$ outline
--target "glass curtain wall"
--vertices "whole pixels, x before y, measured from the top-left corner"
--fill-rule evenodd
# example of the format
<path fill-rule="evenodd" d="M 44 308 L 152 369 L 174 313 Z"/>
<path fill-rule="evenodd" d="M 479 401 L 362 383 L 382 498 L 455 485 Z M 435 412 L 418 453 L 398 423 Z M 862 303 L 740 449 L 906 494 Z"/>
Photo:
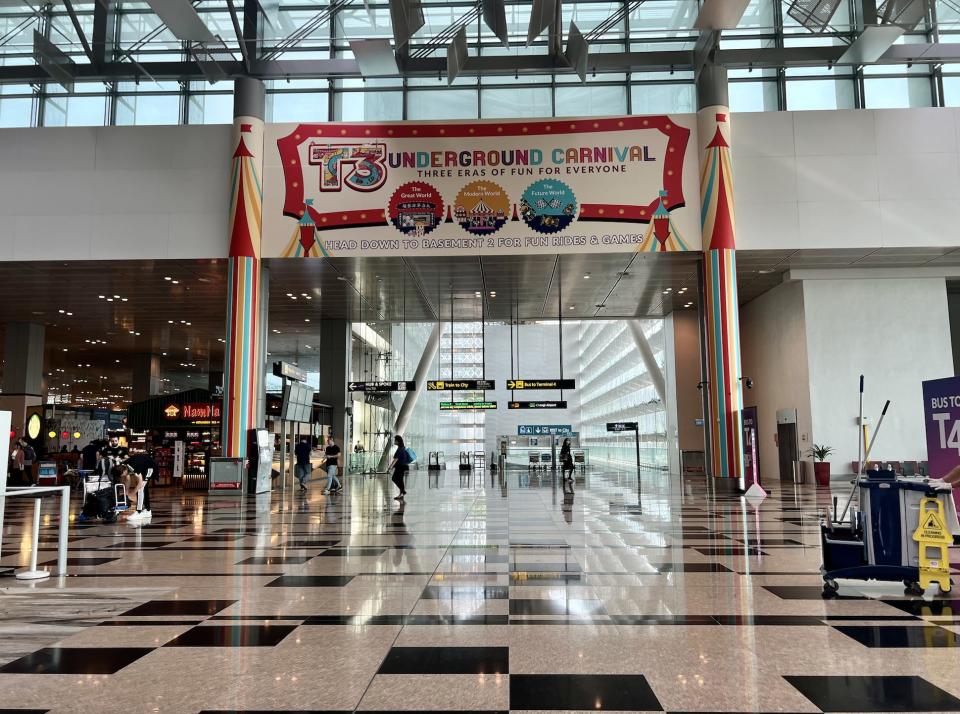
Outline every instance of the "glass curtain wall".
<path fill-rule="evenodd" d="M 510 377 L 511 329 L 506 323 L 488 323 L 484 330 L 479 322 L 441 323 L 439 349 L 428 370 L 427 379 L 495 379 L 498 389 L 493 392 L 455 392 L 453 398 L 459 401 L 489 400 L 499 402 L 497 411 L 440 411 L 440 401 L 451 401 L 451 392 L 422 391 L 404 435 L 407 444 L 412 446 L 425 466 L 429 452 L 441 452 L 448 468 L 456 469 L 460 452 L 484 452 L 489 460 L 499 435 L 517 435 L 519 424 L 570 424 L 580 435 L 582 447 L 588 449 L 590 462 L 600 467 L 633 468 L 636 460 L 634 434 L 608 434 L 605 425 L 611 421 L 637 421 L 640 426 L 641 465 L 650 468 L 667 468 L 667 411 L 655 390 L 626 320 L 595 321 L 564 321 L 564 377 L 576 379 L 578 389 L 563 394 L 569 405 L 568 410 L 507 410 L 506 380 Z M 355 350 L 354 378 L 413 379 L 418 361 L 436 323 L 397 323 L 390 328 L 389 360 L 378 362 L 388 367 L 377 372 L 377 357 L 370 349 L 364 357 Z M 557 322 L 548 320 L 521 324 L 513 333 L 513 349 L 519 353 L 521 376 L 553 377 L 558 376 Z M 355 439 L 369 439 L 367 432 L 393 429 L 382 420 L 395 418 L 405 395 L 396 393 L 389 408 L 371 414 L 369 405 L 354 401 Z M 665 369 L 663 319 L 639 321 L 661 370 Z M 517 393 L 517 399 L 557 399 L 557 393 Z M 376 459 L 388 441 L 376 435 Z M 374 417 L 382 417 L 375 427 L 363 427 Z M 356 359 L 365 359 L 367 367 L 358 370 Z"/>
<path fill-rule="evenodd" d="M 612 466 L 633 466 L 636 462 L 636 441 L 633 433 L 611 434 L 606 431 L 607 421 L 635 421 L 639 424 L 640 460 L 642 466 L 650 468 L 666 468 L 668 456 L 666 407 L 657 394 L 627 322 L 621 321 L 585 321 L 581 323 L 580 349 L 581 371 L 580 402 L 581 406 L 581 444 L 590 449 L 590 460 Z M 665 359 L 663 320 L 640 320 L 641 327 L 652 349 L 661 371 L 666 370 Z"/>
<path fill-rule="evenodd" d="M 309 79 L 285 79 L 268 81 L 268 117 L 269 122 L 503 118 L 691 112 L 695 109 L 693 74 L 687 71 L 614 73 L 593 70 L 583 84 L 570 74 L 462 77 L 447 88 L 446 77 Z M 0 127 L 130 124 L 223 123 L 230 122 L 232 81 L 154 81 L 145 76 L 138 82 L 77 82 L 71 94 L 54 84 L 0 84 Z M 736 69 L 731 72 L 732 111 L 760 111 L 960 105 L 960 66 L 903 62 L 862 68 L 815 66 L 787 69 Z M 263 25 L 259 56 L 265 59 L 351 59 L 350 40 L 392 37 L 387 2 L 353 3 L 303 0 L 296 3 L 262 3 L 268 21 Z M 649 0 L 640 4 L 590 0 L 563 3 L 563 28 L 574 20 L 585 34 L 625 5 L 629 12 L 599 37 L 590 36 L 591 53 L 692 49 L 699 34 L 693 27 L 699 4 L 696 0 Z M 844 0 L 826 31 L 815 36 L 791 19 L 780 0 L 751 0 L 738 28 L 724 32 L 721 49 L 846 45 L 856 28 L 857 3 Z M 0 65 L 32 64 L 32 34 L 35 29 L 52 39 L 79 64 L 89 63 L 63 4 L 50 2 L 36 10 L 23 3 L 0 4 Z M 117 0 L 113 57 L 127 56 L 141 63 L 192 60 L 183 43 L 164 27 L 146 3 Z M 530 3 L 506 5 L 511 48 L 504 48 L 477 16 L 467 24 L 471 56 L 542 55 L 547 52 L 545 35 L 525 46 Z M 456 0 L 423 3 L 425 26 L 411 42 L 411 54 L 440 58 L 443 50 L 428 45 L 429 40 L 470 13 L 473 3 Z M 954 42 L 960 33 L 960 4 L 955 0 L 934 0 L 927 18 L 896 43 Z M 225 0 L 206 0 L 194 4 L 206 25 L 223 40 L 223 57 L 241 57 Z M 87 38 L 92 35 L 95 0 L 76 0 L 74 5 Z M 282 41 L 300 29 L 303 38 L 288 48 Z"/>

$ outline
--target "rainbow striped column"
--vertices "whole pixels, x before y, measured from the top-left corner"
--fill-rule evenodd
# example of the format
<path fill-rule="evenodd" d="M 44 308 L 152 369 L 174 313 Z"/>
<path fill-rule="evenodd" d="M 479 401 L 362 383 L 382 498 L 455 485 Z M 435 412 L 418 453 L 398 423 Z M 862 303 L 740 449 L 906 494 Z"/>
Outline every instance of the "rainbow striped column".
<path fill-rule="evenodd" d="M 263 163 L 263 121 L 249 116 L 235 118 L 234 131 L 236 149 L 233 156 L 231 177 L 230 240 L 228 279 L 227 328 L 224 373 L 224 391 L 222 452 L 224 456 L 246 457 L 247 430 L 257 425 L 257 398 L 262 388 L 264 359 L 260 325 L 260 254 L 262 199 L 261 179 Z"/>
<path fill-rule="evenodd" d="M 742 392 L 738 301 L 737 297 L 733 182 L 730 158 L 730 138 L 729 109 L 724 106 L 710 106 L 698 112 L 699 141 L 708 143 L 703 147 L 701 171 L 701 215 L 704 256 L 703 305 L 706 369 L 705 379 L 708 392 L 706 419 L 710 472 L 714 477 L 742 478 L 744 473 L 742 434 Z"/>

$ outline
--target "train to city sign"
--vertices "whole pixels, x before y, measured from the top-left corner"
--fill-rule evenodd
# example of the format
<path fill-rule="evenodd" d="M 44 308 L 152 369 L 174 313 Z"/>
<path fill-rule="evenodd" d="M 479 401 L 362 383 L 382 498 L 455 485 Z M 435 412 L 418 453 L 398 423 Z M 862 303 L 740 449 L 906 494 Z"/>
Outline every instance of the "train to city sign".
<path fill-rule="evenodd" d="M 695 149 L 696 116 L 645 116 L 524 121 L 412 122 L 381 124 L 274 124 L 265 129 L 262 257 L 306 257 L 424 255 L 467 255 L 586 252 L 658 252 L 700 249 L 697 158 Z"/>

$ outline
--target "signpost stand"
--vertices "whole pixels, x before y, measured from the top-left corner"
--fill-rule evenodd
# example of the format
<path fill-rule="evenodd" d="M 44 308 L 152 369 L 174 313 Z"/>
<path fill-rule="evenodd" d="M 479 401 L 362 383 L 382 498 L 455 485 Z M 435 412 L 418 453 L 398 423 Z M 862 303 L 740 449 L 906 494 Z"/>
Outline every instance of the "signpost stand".
<path fill-rule="evenodd" d="M 636 468 L 639 475 L 641 469 L 640 462 L 640 452 L 638 422 L 614 422 L 612 423 L 607 423 L 607 432 L 618 433 L 629 431 L 633 431 L 635 435 L 636 453 Z"/>

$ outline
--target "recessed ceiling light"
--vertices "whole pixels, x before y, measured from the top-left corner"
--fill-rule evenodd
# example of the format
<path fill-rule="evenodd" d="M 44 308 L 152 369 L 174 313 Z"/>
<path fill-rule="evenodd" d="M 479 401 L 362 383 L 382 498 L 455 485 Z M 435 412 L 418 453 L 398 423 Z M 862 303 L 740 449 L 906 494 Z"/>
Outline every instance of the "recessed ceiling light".
<path fill-rule="evenodd" d="M 105 297 L 105 295 L 98 295 L 99 300 L 100 299 L 104 299 Z"/>
<path fill-rule="evenodd" d="M 305 317 L 304 322 L 310 322 L 310 319 Z"/>
<path fill-rule="evenodd" d="M 590 279 L 590 274 L 588 273 L 586 274 L 584 274 L 583 278 L 586 279 Z"/>
<path fill-rule="evenodd" d="M 574 310 L 576 306 L 575 305 L 571 305 L 570 307 L 569 305 L 569 310 Z"/>
<path fill-rule="evenodd" d="M 179 284 L 179 281 L 177 280 L 171 280 L 172 284 Z"/>
<path fill-rule="evenodd" d="M 113 295 L 113 298 L 118 299 L 122 296 L 119 295 Z"/>
<path fill-rule="evenodd" d="M 64 314 L 65 312 L 65 310 L 61 309 L 57 311 L 61 314 Z"/>

